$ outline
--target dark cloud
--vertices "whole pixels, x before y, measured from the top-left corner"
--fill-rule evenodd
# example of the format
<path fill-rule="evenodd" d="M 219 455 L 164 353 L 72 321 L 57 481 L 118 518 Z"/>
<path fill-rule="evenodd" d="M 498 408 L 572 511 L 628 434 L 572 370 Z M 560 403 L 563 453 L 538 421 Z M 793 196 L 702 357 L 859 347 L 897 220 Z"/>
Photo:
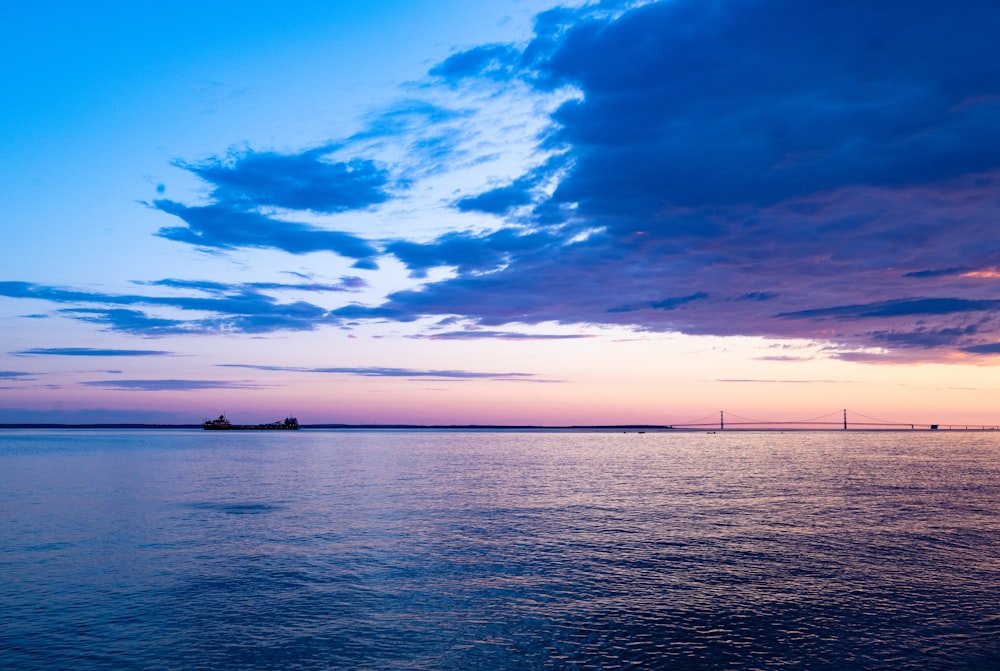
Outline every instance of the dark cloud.
<path fill-rule="evenodd" d="M 335 318 L 342 320 L 381 320 L 405 322 L 417 321 L 419 315 L 407 310 L 388 307 L 373 307 L 356 304 L 352 304 L 331 310 L 330 315 Z"/>
<path fill-rule="evenodd" d="M 159 356 L 171 356 L 173 352 L 158 350 L 120 349 L 104 349 L 84 347 L 65 347 L 61 348 L 33 348 L 12 353 L 19 355 L 43 355 L 89 357 L 136 357 Z"/>
<path fill-rule="evenodd" d="M 997 311 L 1000 307 L 1000 300 L 970 300 L 958 298 L 914 298 L 885 301 L 876 303 L 811 309 L 794 312 L 776 314 L 777 318 L 820 318 L 831 317 L 841 319 L 867 319 L 885 317 L 924 315 L 945 315 L 970 312 Z"/>
<path fill-rule="evenodd" d="M 204 295 L 158 296 L 85 292 L 23 282 L 0 282 L 0 296 L 40 299 L 51 302 L 77 305 L 55 311 L 57 315 L 106 326 L 113 330 L 137 335 L 158 336 L 182 334 L 229 333 L 265 333 L 289 330 L 311 330 L 333 320 L 326 309 L 305 301 L 281 302 L 261 291 L 242 284 L 226 285 L 215 283 L 165 281 L 161 286 L 194 290 Z M 203 316 L 182 318 L 158 316 L 135 308 L 142 305 L 151 309 L 168 309 L 197 313 Z"/>
<path fill-rule="evenodd" d="M 28 282 L 16 281 L 2 281 L 0 285 L 0 296 L 15 298 L 28 298 L 60 303 L 73 302 L 93 302 L 98 294 L 57 288 Z"/>
<path fill-rule="evenodd" d="M 538 141 L 558 158 L 494 188 L 455 201 L 455 208 L 508 216 L 517 211 L 516 226 L 485 234 L 452 232 L 428 243 L 398 242 L 386 247 L 418 275 L 435 266 L 453 267 L 456 276 L 413 290 L 393 293 L 381 306 L 352 306 L 352 318 L 414 319 L 420 316 L 458 316 L 483 326 L 542 322 L 610 324 L 700 334 L 803 338 L 836 343 L 846 358 L 868 347 L 925 358 L 955 350 L 990 353 L 999 328 L 1000 304 L 994 298 L 1000 258 L 994 230 L 1000 214 L 1000 41 L 1000 6 L 973 2 L 941 8 L 898 2 L 705 2 L 675 0 L 633 7 L 608 4 L 552 11 L 538 17 L 535 40 L 523 49 L 488 44 L 450 57 L 431 72 L 454 86 L 518 78 L 540 91 L 576 90 L 553 114 L 551 131 Z"/>
<path fill-rule="evenodd" d="M 549 234 L 542 232 L 530 233 L 513 229 L 502 229 L 491 233 L 481 234 L 469 232 L 448 233 L 429 243 L 418 243 L 406 241 L 394 241 L 386 245 L 386 251 L 398 257 L 416 277 L 426 276 L 426 271 L 436 267 L 453 266 L 462 274 L 492 271 L 508 263 L 518 255 L 536 251 L 558 241 Z"/>
<path fill-rule="evenodd" d="M 961 348 L 966 352 L 976 354 L 1000 354 L 1000 343 L 993 342 L 995 343 L 989 343 Z"/>
<path fill-rule="evenodd" d="M 200 177 L 214 187 L 212 196 L 218 203 L 241 209 L 250 209 L 264 206 L 329 213 L 360 209 L 384 202 L 388 199 L 389 174 L 385 168 L 370 160 L 356 159 L 344 162 L 328 160 L 326 156 L 337 147 L 323 147 L 294 154 L 246 151 L 194 164 L 177 161 L 177 165 Z"/>
<path fill-rule="evenodd" d="M 356 268 L 375 269 L 377 252 L 371 244 L 357 235 L 284 219 L 272 214 L 273 210 L 334 214 L 365 209 L 388 201 L 392 187 L 388 168 L 368 159 L 333 160 L 329 156 L 342 147 L 327 145 L 291 154 L 246 150 L 196 163 L 177 161 L 176 165 L 192 173 L 211 185 L 211 203 L 194 207 L 166 199 L 153 200 L 152 207 L 182 220 L 183 226 L 165 226 L 157 234 L 167 239 L 211 249 L 264 248 L 298 254 L 327 251 L 354 259 Z"/>
<path fill-rule="evenodd" d="M 463 198 L 456 203 L 457 208 L 462 211 L 478 211 L 490 214 L 504 215 L 516 207 L 530 204 L 533 200 L 532 194 L 523 183 L 516 183 L 508 186 L 496 188 L 477 195 Z"/>
<path fill-rule="evenodd" d="M 126 391 L 193 391 L 209 389 L 261 389 L 267 386 L 254 383 L 217 380 L 154 379 L 134 379 L 132 380 L 110 380 L 88 381 L 80 383 L 87 386 Z"/>
<path fill-rule="evenodd" d="M 161 199 L 153 202 L 155 208 L 181 219 L 186 225 L 160 228 L 158 235 L 167 239 L 207 248 L 232 249 L 245 247 L 283 250 L 294 254 L 327 251 L 358 260 L 354 267 L 365 268 L 375 267 L 376 250 L 371 244 L 358 236 L 338 231 L 325 230 L 311 225 L 283 220 L 235 207 L 229 203 L 219 203 L 203 206 L 188 206 L 172 201 Z"/>
<path fill-rule="evenodd" d="M 913 278 L 928 278 L 941 277 L 964 274 L 969 272 L 973 269 L 968 268 L 959 267 L 955 268 L 913 271 L 904 274 L 904 277 Z"/>
<path fill-rule="evenodd" d="M 367 377 L 416 378 L 431 378 L 442 381 L 449 380 L 466 380 L 483 379 L 509 381 L 551 382 L 551 380 L 538 380 L 532 373 L 509 372 L 486 372 L 455 370 L 418 369 L 385 367 L 314 367 L 310 368 L 240 364 L 218 364 L 222 367 L 243 368 L 267 371 L 298 372 L 347 375 Z"/>
<path fill-rule="evenodd" d="M 557 190 L 556 200 L 574 203 L 593 214 L 609 214 L 625 205 L 652 213 L 665 203 L 685 208 L 741 203 L 768 205 L 785 198 L 859 184 L 901 187 L 993 169 L 1000 158 L 1000 146 L 981 140 L 994 130 L 1000 101 L 982 97 L 996 93 L 995 34 L 1000 25 L 1000 12 L 990 3 L 971 3 L 948 9 L 945 21 L 939 11 L 902 2 L 736 2 L 715 4 L 684 0 L 648 4 L 613 18 L 582 18 L 555 41 L 540 37 L 535 68 L 547 83 L 578 87 L 584 96 L 565 104 L 554 116 L 560 127 L 558 139 L 569 147 L 577 166 Z M 966 101 L 983 100 L 966 108 Z"/>
<path fill-rule="evenodd" d="M 959 328 L 926 328 L 922 326 L 918 326 L 909 331 L 873 331 L 871 335 L 876 342 L 883 343 L 888 347 L 895 348 L 901 347 L 912 348 L 934 348 L 952 346 L 963 342 L 978 332 L 979 328 L 977 324 L 970 324 Z M 962 348 L 968 352 L 968 348 Z"/>

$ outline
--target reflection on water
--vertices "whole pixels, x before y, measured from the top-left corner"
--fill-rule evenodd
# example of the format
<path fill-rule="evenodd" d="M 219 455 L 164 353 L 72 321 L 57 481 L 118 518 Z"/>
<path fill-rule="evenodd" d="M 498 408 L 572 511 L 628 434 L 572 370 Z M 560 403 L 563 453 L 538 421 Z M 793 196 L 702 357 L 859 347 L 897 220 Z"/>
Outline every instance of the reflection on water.
<path fill-rule="evenodd" d="M 218 668 L 589 669 L 1000 669 L 1000 433 L 733 433 L 355 432 L 305 431 L 293 434 L 218 434 L 188 431 L 7 431 L 0 441 L 0 667 L 24 669 Z"/>

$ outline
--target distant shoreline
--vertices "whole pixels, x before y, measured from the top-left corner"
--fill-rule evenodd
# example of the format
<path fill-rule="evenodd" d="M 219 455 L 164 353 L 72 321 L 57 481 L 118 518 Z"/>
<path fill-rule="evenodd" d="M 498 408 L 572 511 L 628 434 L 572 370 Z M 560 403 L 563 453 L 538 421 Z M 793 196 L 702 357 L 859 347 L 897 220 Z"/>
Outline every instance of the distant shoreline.
<path fill-rule="evenodd" d="M 428 425 L 406 424 L 330 424 L 301 425 L 301 429 L 335 429 L 356 430 L 360 429 L 377 430 L 391 429 L 396 430 L 607 430 L 666 431 L 683 430 L 664 425 L 598 425 L 590 426 L 500 425 Z M 202 424 L 96 423 L 79 424 L 59 423 L 0 423 L 0 429 L 202 429 Z"/>
<path fill-rule="evenodd" d="M 842 432 L 846 430 L 838 427 L 825 428 L 785 426 L 729 427 L 724 429 L 719 428 L 660 425 L 483 425 L 476 424 L 460 425 L 377 424 L 340 424 L 329 423 L 302 425 L 303 430 L 415 430 L 438 431 L 521 431 L 636 432 L 728 433 L 749 432 Z M 98 429 L 184 430 L 201 429 L 203 424 L 89 423 L 85 424 L 55 423 L 0 423 L 0 430 L 13 429 L 58 429 L 75 430 Z M 847 431 L 856 432 L 887 431 L 924 432 L 959 431 L 994 432 L 1000 430 L 996 426 L 968 425 L 941 425 L 938 430 L 919 425 L 915 428 L 891 427 L 882 428 L 868 427 L 849 427 Z"/>

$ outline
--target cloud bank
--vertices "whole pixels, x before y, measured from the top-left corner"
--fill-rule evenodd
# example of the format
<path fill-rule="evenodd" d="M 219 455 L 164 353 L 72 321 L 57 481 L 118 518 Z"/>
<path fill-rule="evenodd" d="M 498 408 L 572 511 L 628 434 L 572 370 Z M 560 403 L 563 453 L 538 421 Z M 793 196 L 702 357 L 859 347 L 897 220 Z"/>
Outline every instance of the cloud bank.
<path fill-rule="evenodd" d="M 475 113 L 412 100 L 374 118 L 365 134 L 298 152 L 243 151 L 180 166 L 209 185 L 209 202 L 196 205 L 161 199 L 151 205 L 176 222 L 158 231 L 166 239 L 210 249 L 267 248 L 295 254 L 328 250 L 369 273 L 391 256 L 418 279 L 443 276 L 370 303 L 345 303 L 329 310 L 309 302 L 282 303 L 272 294 L 282 287 L 161 281 L 156 288 L 188 291 L 190 296 L 100 295 L 22 282 L 0 282 L 0 295 L 69 304 L 58 314 L 138 335 L 303 330 L 366 319 L 409 321 L 460 317 L 469 329 L 432 338 L 508 337 L 510 324 L 619 325 L 637 330 L 816 340 L 851 360 L 939 360 L 1000 355 L 1000 249 L 995 232 L 1000 210 L 1000 5 L 984 2 L 932 5 L 908 2 L 671 0 L 641 4 L 606 2 L 577 9 L 557 9 L 538 15 L 534 36 L 524 44 L 478 45 L 431 67 L 423 93 L 492 92 L 492 97 L 527 95 L 557 100 L 527 167 L 458 194 L 444 206 L 479 223 L 417 241 L 402 234 L 379 240 L 318 225 L 314 216 L 377 210 L 413 187 L 411 181 L 459 161 L 476 163 L 452 124 Z M 410 153 L 386 158 L 374 138 L 413 133 Z M 144 305 L 208 315 L 184 318 L 151 314 Z"/>
<path fill-rule="evenodd" d="M 557 187 L 539 196 L 537 172 L 514 177 L 509 185 L 456 203 L 503 215 L 514 205 L 533 204 L 527 232 L 523 220 L 488 235 L 452 233 L 429 244 L 389 247 L 415 273 L 425 273 L 433 263 L 457 267 L 457 276 L 418 290 L 396 292 L 372 316 L 461 315 L 484 325 L 545 322 L 610 324 L 701 334 L 830 340 L 847 351 L 861 347 L 912 358 L 996 352 L 1000 250 L 992 232 L 1000 214 L 1000 91 L 996 69 L 1000 8 L 984 2 L 939 9 L 907 3 L 819 2 L 702 2 L 678 0 L 620 9 L 557 10 L 538 17 L 536 38 L 526 46 L 491 45 L 455 54 L 432 72 L 448 84 L 518 79 L 540 90 L 575 89 L 577 95 L 555 110 L 546 143 L 562 152 L 548 165 Z"/>

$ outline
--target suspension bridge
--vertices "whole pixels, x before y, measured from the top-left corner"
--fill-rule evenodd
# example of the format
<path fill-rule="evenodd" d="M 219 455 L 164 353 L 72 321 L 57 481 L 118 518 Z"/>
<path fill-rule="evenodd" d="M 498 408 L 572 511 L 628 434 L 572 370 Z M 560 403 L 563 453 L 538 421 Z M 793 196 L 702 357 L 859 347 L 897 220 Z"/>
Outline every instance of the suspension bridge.
<path fill-rule="evenodd" d="M 724 411 L 719 411 L 691 421 L 670 423 L 668 427 L 674 429 L 706 429 L 722 431 L 728 429 L 787 429 L 872 430 L 937 430 L 990 431 L 1000 430 L 1000 425 L 942 424 L 933 424 L 914 422 L 904 422 L 879 419 L 846 409 L 841 409 L 816 417 L 797 420 L 769 420 L 748 418 Z"/>

